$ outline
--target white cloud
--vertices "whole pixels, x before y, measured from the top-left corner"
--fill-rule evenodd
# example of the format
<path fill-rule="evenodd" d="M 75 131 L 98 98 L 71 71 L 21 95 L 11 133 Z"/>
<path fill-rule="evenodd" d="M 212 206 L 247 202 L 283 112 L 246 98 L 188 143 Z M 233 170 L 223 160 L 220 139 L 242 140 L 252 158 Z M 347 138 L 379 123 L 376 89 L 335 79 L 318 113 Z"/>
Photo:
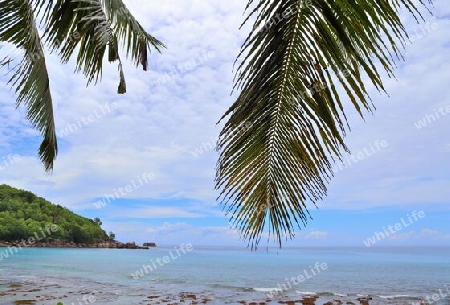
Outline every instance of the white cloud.
<path fill-rule="evenodd" d="M 181 208 L 169 207 L 152 206 L 144 208 L 133 206 L 132 208 L 126 209 L 115 209 L 111 210 L 111 216 L 117 215 L 121 217 L 132 218 L 149 218 L 153 219 L 158 218 L 198 218 L 211 216 L 211 214 L 206 214 L 199 211 L 189 211 L 189 208 L 187 208 L 179 207 Z"/>
<path fill-rule="evenodd" d="M 434 239 L 449 240 L 450 238 L 450 234 L 427 228 L 421 230 L 420 235 L 421 237 L 425 237 Z"/>
<path fill-rule="evenodd" d="M 305 234 L 298 234 L 299 238 L 306 239 L 325 239 L 328 237 L 329 233 L 330 232 L 324 231 L 312 230 Z"/>
<path fill-rule="evenodd" d="M 396 232 L 395 234 L 389 235 L 389 237 L 388 238 L 392 240 L 407 240 L 413 238 L 415 235 L 414 231 L 409 231 L 411 232 L 400 233 Z"/>

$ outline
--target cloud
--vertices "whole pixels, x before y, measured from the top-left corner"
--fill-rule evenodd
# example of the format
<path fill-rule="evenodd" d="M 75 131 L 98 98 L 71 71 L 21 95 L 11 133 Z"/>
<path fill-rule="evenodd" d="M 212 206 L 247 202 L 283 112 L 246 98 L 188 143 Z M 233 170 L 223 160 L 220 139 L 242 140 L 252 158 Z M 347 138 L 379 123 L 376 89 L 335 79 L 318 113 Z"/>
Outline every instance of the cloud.
<path fill-rule="evenodd" d="M 414 231 L 410 231 L 410 232 L 401 233 L 395 232 L 397 233 L 388 236 L 389 239 L 394 240 L 407 240 L 413 238 L 415 235 Z"/>
<path fill-rule="evenodd" d="M 192 218 L 207 217 L 208 215 L 186 211 L 186 210 L 182 208 L 168 207 L 154 207 L 142 208 L 134 207 L 131 209 L 121 210 L 119 214 L 121 218 L 125 217 L 126 218 L 153 218 L 151 219 L 158 218 Z M 117 212 L 115 210 L 114 214 Z"/>
<path fill-rule="evenodd" d="M 151 227 L 146 230 L 146 233 L 154 233 L 165 234 L 175 232 L 177 232 L 181 230 L 191 229 L 193 227 L 192 226 L 184 222 L 175 222 L 177 223 L 164 222 L 161 226 L 155 227 Z"/>
<path fill-rule="evenodd" d="M 443 240 L 449 240 L 450 238 L 450 234 L 448 233 L 435 230 L 427 228 L 421 230 L 420 235 L 422 237 L 434 239 Z"/>
<path fill-rule="evenodd" d="M 301 234 L 300 233 L 299 238 L 306 239 L 325 239 L 329 236 L 329 232 L 325 231 L 312 230 L 305 234 Z"/>
<path fill-rule="evenodd" d="M 161 225 L 148 227 L 145 233 L 145 239 L 155 241 L 161 244 L 191 243 L 195 245 L 239 245 L 239 233 L 225 226 L 198 226 L 185 222 L 163 222 Z"/>

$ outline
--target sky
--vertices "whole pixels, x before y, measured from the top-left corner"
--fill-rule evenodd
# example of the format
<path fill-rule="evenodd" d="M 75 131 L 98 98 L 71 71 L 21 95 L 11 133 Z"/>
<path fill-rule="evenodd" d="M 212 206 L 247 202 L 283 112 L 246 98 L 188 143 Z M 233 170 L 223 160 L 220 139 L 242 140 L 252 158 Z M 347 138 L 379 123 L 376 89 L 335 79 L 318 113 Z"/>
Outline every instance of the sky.
<path fill-rule="evenodd" d="M 126 95 L 116 95 L 118 80 L 117 65 L 105 62 L 102 81 L 88 88 L 82 75 L 74 74 L 74 61 L 62 66 L 55 55 L 47 54 L 47 59 L 60 149 L 52 174 L 46 173 L 37 156 L 41 139 L 26 120 L 22 106 L 16 109 L 14 92 L 7 83 L 6 69 L 0 70 L 0 183 L 27 190 L 89 218 L 100 217 L 105 231 L 113 231 L 120 241 L 155 242 L 160 245 L 175 245 L 179 244 L 248 246 L 231 227 L 216 200 L 218 193 L 214 189 L 215 164 L 218 156 L 214 146 L 221 127 L 217 122 L 237 96 L 230 93 L 233 85 L 233 63 L 250 26 L 240 28 L 246 1 L 231 0 L 227 1 L 169 0 L 155 4 L 151 1 L 123 0 L 147 31 L 168 45 L 166 50 L 149 54 L 149 70 L 136 69 L 129 59 L 124 66 L 127 85 Z M 377 110 L 374 114 L 366 113 L 364 121 L 349 106 L 348 117 L 351 130 L 345 140 L 352 153 L 344 157 L 347 167 L 336 167 L 336 174 L 328 186 L 328 196 L 316 206 L 308 205 L 312 217 L 307 226 L 297 231 L 295 239 L 283 242 L 283 246 L 348 246 L 367 247 L 369 238 L 374 240 L 368 246 L 450 246 L 450 85 L 450 6 L 447 0 L 436 0 L 431 8 L 434 15 L 424 14 L 425 22 L 418 24 L 405 11 L 401 14 L 411 38 L 395 71 L 396 79 L 384 77 L 387 94 L 371 89 L 370 94 Z"/>

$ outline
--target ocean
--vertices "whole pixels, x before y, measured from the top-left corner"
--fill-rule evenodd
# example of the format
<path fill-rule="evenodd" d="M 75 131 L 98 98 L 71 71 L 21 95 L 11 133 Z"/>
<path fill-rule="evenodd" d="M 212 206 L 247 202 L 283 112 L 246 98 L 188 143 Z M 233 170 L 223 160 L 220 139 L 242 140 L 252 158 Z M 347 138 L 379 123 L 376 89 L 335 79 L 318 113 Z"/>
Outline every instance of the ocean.
<path fill-rule="evenodd" d="M 16 250 L 0 247 L 0 304 L 37 304 L 56 305 L 59 301 L 66 305 L 111 304 L 221 304 L 279 304 L 279 302 L 298 301 L 305 295 L 318 295 L 317 304 L 338 300 L 358 304 L 357 299 L 364 296 L 371 297 L 370 304 L 419 304 L 420 299 L 428 299 L 430 304 L 441 305 L 450 304 L 450 248 L 382 248 L 378 247 L 358 248 L 341 248 L 261 249 L 255 252 L 235 247 L 198 247 L 189 244 L 183 245 L 152 248 L 148 250 L 25 248 Z"/>

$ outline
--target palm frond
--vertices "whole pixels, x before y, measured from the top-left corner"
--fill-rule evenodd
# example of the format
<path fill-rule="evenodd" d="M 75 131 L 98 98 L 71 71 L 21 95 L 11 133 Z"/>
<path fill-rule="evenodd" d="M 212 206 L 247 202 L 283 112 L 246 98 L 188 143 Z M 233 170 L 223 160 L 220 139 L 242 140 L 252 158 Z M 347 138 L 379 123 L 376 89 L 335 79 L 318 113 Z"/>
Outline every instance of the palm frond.
<path fill-rule="evenodd" d="M 154 47 L 160 53 L 161 48 L 165 48 L 165 45 L 160 41 L 146 32 L 138 21 L 134 17 L 125 5 L 122 0 L 103 0 L 104 5 L 108 18 L 114 26 L 113 27 L 114 33 L 123 43 L 127 51 L 127 55 L 131 54 L 132 61 L 135 61 L 136 65 L 141 64 L 145 72 L 148 68 L 148 57 L 147 50 L 151 51 L 151 47 Z"/>
<path fill-rule="evenodd" d="M 58 1 L 54 7 L 52 15 L 48 18 L 48 22 L 46 30 L 46 39 L 50 43 L 52 50 L 59 49 L 59 54 L 63 63 L 67 63 L 75 51 L 77 46 L 79 46 L 76 71 L 78 72 L 82 71 L 87 79 L 88 84 L 93 81 L 98 82 L 101 76 L 105 54 L 109 44 L 111 43 L 110 49 L 114 49 L 115 53 L 114 60 L 119 59 L 118 55 L 118 51 L 114 44 L 114 39 L 109 21 L 104 11 L 100 0 L 73 0 L 69 1 Z"/>
<path fill-rule="evenodd" d="M 8 65 L 11 63 L 11 59 L 7 57 L 3 57 L 5 58 L 0 59 L 0 68 Z"/>
<path fill-rule="evenodd" d="M 44 138 L 39 151 L 39 155 L 45 166 L 46 170 L 51 170 L 57 153 L 57 146 L 48 74 L 46 69 L 44 53 L 36 22 L 36 14 L 40 19 L 44 27 L 43 39 L 49 46 L 51 51 L 57 51 L 63 63 L 67 62 L 78 49 L 76 71 L 84 73 L 88 83 L 97 82 L 101 77 L 104 57 L 107 51 L 109 62 L 118 61 L 119 79 L 118 94 L 126 93 L 126 85 L 122 62 L 119 53 L 119 43 L 122 42 L 133 59 L 147 70 L 148 64 L 147 51 L 152 47 L 159 51 L 163 44 L 144 30 L 121 1 L 85 0 L 0 0 L 0 42 L 8 42 L 25 52 L 24 58 L 17 66 L 17 70 L 10 81 L 18 93 L 17 103 L 25 103 L 27 110 L 27 115 L 32 124 L 43 134 Z M 0 60 L 0 67 L 9 66 L 10 60 L 6 57 Z"/>
<path fill-rule="evenodd" d="M 234 225 L 248 241 L 252 248 L 257 246 L 266 226 L 281 248 L 283 238 L 293 238 L 296 229 L 306 225 L 310 218 L 307 204 L 315 204 L 327 194 L 327 184 L 333 176 L 331 165 L 337 159 L 342 159 L 342 152 L 348 152 L 344 139 L 348 125 L 343 102 L 338 93 L 338 87 L 342 88 L 360 116 L 366 111 L 372 112 L 374 109 L 363 80 L 364 73 L 379 91 L 385 91 L 377 65 L 381 66 L 392 77 L 396 58 L 401 58 L 400 47 L 407 37 L 407 33 L 398 16 L 400 8 L 406 8 L 417 18 L 421 18 L 421 13 L 411 0 L 312 0 L 308 1 L 288 0 L 260 0 L 256 4 L 251 0 L 248 6 L 250 12 L 244 23 L 256 16 L 253 29 L 245 41 L 238 58 L 241 62 L 237 70 L 235 88 L 241 91 L 237 99 L 221 119 L 228 118 L 218 140 L 219 157 L 216 176 L 216 188 L 221 191 L 218 198 L 231 216 Z"/>
<path fill-rule="evenodd" d="M 31 123 L 44 137 L 39 149 L 39 156 L 44 165 L 46 170 L 49 171 L 53 169 L 53 162 L 58 152 L 53 113 L 52 99 L 50 90 L 48 73 L 41 41 L 35 21 L 35 15 L 32 4 L 29 0 L 0 0 L 0 41 L 11 43 L 25 53 L 15 72 L 9 81 L 15 89 L 17 96 L 17 105 L 23 104 L 27 110 L 27 117 Z"/>
<path fill-rule="evenodd" d="M 8 66 L 9 68 L 9 64 L 13 61 L 12 60 L 9 56 L 4 56 L 2 57 L 4 58 L 0 57 L 0 68 L 5 67 L 3 66 Z M 4 48 L 4 46 L 2 45 L 0 45 L 0 50 Z"/>
<path fill-rule="evenodd" d="M 101 76 L 103 60 L 108 47 L 108 61 L 114 61 L 119 60 L 119 73 L 120 81 L 117 93 L 126 93 L 124 73 L 119 54 L 119 45 L 121 41 L 127 52 L 127 56 L 131 54 L 132 60 L 143 65 L 145 71 L 148 67 L 147 50 L 153 47 L 159 51 L 164 45 L 158 40 L 146 32 L 120 0 L 57 0 L 51 13 L 45 16 L 46 26 L 46 39 L 53 50 L 59 49 L 61 60 L 66 64 L 79 45 L 77 60 L 77 72 L 82 71 L 88 80 L 88 84 L 93 81 L 97 82 Z"/>

